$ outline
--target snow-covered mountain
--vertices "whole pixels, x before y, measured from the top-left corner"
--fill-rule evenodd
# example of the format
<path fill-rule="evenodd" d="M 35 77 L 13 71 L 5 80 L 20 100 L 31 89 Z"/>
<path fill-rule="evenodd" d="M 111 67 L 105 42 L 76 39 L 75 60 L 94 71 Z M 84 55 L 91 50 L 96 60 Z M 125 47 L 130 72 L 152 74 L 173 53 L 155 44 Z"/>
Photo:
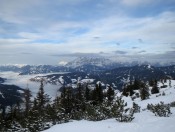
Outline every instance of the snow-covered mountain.
<path fill-rule="evenodd" d="M 23 66 L 19 65 L 21 66 L 17 65 L 1 65 L 0 68 L 0 72 L 9 71 L 17 72 L 21 74 L 20 75 L 36 74 L 50 73 L 57 72 L 62 72 L 71 71 L 73 70 L 67 67 L 62 66 L 46 65 L 21 65 Z"/>
<path fill-rule="evenodd" d="M 84 65 L 91 65 L 100 67 L 113 66 L 115 63 L 109 59 L 104 58 L 100 57 L 80 57 L 72 61 L 67 63 L 66 66 L 68 67 L 77 68 L 75 67 L 80 67 Z"/>
<path fill-rule="evenodd" d="M 64 84 L 64 85 L 71 84 L 76 84 L 78 80 L 78 78 L 81 78 L 81 80 L 86 79 L 93 79 L 95 83 L 99 81 L 100 81 L 105 84 L 103 85 L 108 85 L 108 84 L 114 87 L 119 90 L 121 90 L 125 82 L 124 80 L 128 80 L 127 79 L 132 81 L 136 79 L 137 80 L 149 81 L 153 79 L 157 79 L 157 80 L 165 78 L 171 78 L 175 79 L 175 75 L 173 74 L 175 70 L 175 67 L 172 66 L 167 68 L 168 67 L 162 67 L 162 68 L 149 65 L 135 65 L 137 66 L 125 67 L 120 67 L 110 70 L 98 72 L 90 73 L 84 70 L 79 72 L 80 71 L 75 72 L 60 74 L 52 74 L 44 76 L 37 76 L 31 79 L 32 81 L 36 81 L 36 82 L 42 79 L 43 78 L 45 79 L 47 83 L 56 84 L 60 84 L 60 78 L 63 80 Z M 168 73 L 167 71 L 168 68 Z"/>
<path fill-rule="evenodd" d="M 104 71 L 113 69 L 119 67 L 123 67 L 132 66 L 136 63 L 127 63 L 115 62 L 109 59 L 102 57 L 80 57 L 72 61 L 67 63 L 65 66 L 70 68 L 77 72 L 81 72 L 92 73 L 94 74 L 95 73 L 103 72 Z"/>
<path fill-rule="evenodd" d="M 110 84 L 115 83 L 121 90 L 122 85 L 123 85 L 122 81 L 126 79 L 133 80 L 137 79 L 138 80 L 150 81 L 152 79 L 160 79 L 165 78 L 171 74 L 166 74 L 162 69 L 149 65 L 135 65 L 137 66 L 125 67 L 121 67 L 106 71 L 100 74 L 101 79 L 104 83 L 108 83 Z M 173 68 L 170 70 L 175 71 L 175 69 Z M 172 76 L 172 78 L 175 78 L 175 76 Z"/>
<path fill-rule="evenodd" d="M 68 68 L 63 66 L 58 66 L 48 65 L 44 65 L 32 66 L 28 65 L 26 66 L 21 68 L 21 72 L 20 75 L 24 74 L 22 75 L 29 74 L 39 74 L 48 73 L 61 72 L 65 72 L 70 71 L 72 70 Z"/>
<path fill-rule="evenodd" d="M 170 76 L 175 78 L 175 65 L 170 65 L 172 66 L 160 67 L 158 68 L 163 71 L 164 71 L 164 73 Z"/>
<path fill-rule="evenodd" d="M 107 58 L 101 57 L 81 57 L 69 62 L 62 61 L 58 64 L 60 65 L 25 65 L 18 64 L 10 65 L 0 65 L 0 72 L 7 71 L 11 71 L 20 73 L 20 75 L 35 74 L 51 73 L 58 72 L 84 72 L 93 74 L 100 73 L 105 71 L 114 69 L 118 68 L 127 67 L 131 67 L 137 65 L 148 65 L 148 63 L 146 62 L 142 63 L 138 62 L 119 62 L 113 61 Z M 174 73 L 172 74 L 171 70 L 175 68 L 172 66 L 170 66 L 166 68 L 160 68 L 158 69 L 164 71 L 168 74 L 174 75 Z M 156 66 L 154 67 L 157 67 L 157 63 Z"/>
<path fill-rule="evenodd" d="M 139 64 L 134 62 L 132 63 L 127 63 L 115 62 L 109 59 L 101 57 L 80 57 L 70 62 L 61 61 L 59 64 L 60 65 L 23 65 L 19 64 L 9 65 L 0 65 L 0 72 L 5 71 L 9 71 L 18 72 L 22 75 L 33 74 L 41 74 L 45 73 L 62 72 L 81 72 L 94 73 L 103 71 L 108 70 L 119 67 L 133 66 L 133 65 Z"/>

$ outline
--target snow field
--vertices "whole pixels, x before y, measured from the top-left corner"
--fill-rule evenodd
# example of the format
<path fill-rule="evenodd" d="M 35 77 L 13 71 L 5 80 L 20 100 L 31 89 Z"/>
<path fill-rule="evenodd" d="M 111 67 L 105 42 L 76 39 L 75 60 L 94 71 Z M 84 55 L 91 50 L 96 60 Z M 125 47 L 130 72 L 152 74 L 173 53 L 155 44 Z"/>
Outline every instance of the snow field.
<path fill-rule="evenodd" d="M 173 132 L 175 129 L 175 124 L 174 126 L 175 118 L 175 108 L 173 108 L 171 109 L 173 114 L 169 117 L 158 117 L 154 116 L 154 114 L 149 111 L 144 111 L 140 113 L 136 113 L 135 115 L 135 119 L 132 122 L 128 123 L 124 123 L 118 122 L 114 119 L 110 119 L 96 122 L 83 120 L 79 121 L 73 121 L 68 123 L 60 124 L 54 126 L 47 130 L 43 131 L 44 132 L 75 132 L 73 131 L 80 132 Z"/>

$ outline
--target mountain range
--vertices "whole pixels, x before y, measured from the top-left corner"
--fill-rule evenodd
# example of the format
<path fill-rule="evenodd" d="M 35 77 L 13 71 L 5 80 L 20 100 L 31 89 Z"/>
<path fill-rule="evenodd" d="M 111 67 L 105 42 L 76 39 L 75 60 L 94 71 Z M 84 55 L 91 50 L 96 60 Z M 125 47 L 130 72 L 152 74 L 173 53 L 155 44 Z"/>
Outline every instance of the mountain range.
<path fill-rule="evenodd" d="M 122 90 L 124 84 L 136 79 L 138 80 L 149 81 L 153 79 L 159 80 L 165 78 L 171 79 L 175 79 L 175 65 L 166 66 L 152 65 L 146 63 L 140 64 L 138 62 L 126 63 L 117 63 L 105 58 L 92 58 L 82 57 L 62 65 L 52 66 L 54 65 L 0 65 L 0 72 L 12 71 L 16 72 L 20 75 L 40 74 L 49 73 L 49 75 L 45 75 L 35 76 L 29 80 L 37 82 L 44 78 L 46 82 L 56 85 L 70 85 L 76 88 L 77 83 L 88 83 L 91 87 L 95 87 L 95 84 L 100 81 L 103 87 L 110 85 L 115 89 Z M 4 78 L 0 77 L 0 102 L 7 102 L 4 104 L 10 105 L 11 100 L 19 100 L 20 96 L 19 90 L 23 90 L 21 88 L 13 85 L 2 84 L 7 80 Z"/>
<path fill-rule="evenodd" d="M 37 76 L 31 79 L 31 81 L 39 81 L 44 78 L 47 83 L 55 84 L 70 85 L 74 84 L 75 85 L 79 82 L 85 83 L 84 82 L 91 84 L 95 84 L 99 81 L 101 81 L 104 86 L 109 85 L 110 85 L 119 90 L 121 90 L 125 83 L 127 83 L 130 81 L 138 80 L 149 81 L 156 79 L 158 80 L 166 78 L 167 79 L 175 79 L 175 66 L 160 67 L 156 67 L 149 65 L 135 65 L 137 66 L 123 67 L 119 67 L 114 69 L 101 72 L 99 72 L 95 74 L 84 72 L 75 72 L 60 74 L 52 74 L 44 76 Z M 94 80 L 92 81 L 89 80 Z"/>
<path fill-rule="evenodd" d="M 126 67 L 131 67 L 137 65 L 147 65 L 150 63 L 146 62 L 142 63 L 138 62 L 119 62 L 113 61 L 109 59 L 100 57 L 80 57 L 72 61 L 64 63 L 63 65 L 20 65 L 14 64 L 16 65 L 0 65 L 0 72 L 7 71 L 19 72 L 20 75 L 37 74 L 49 73 L 62 72 L 81 72 L 90 73 L 94 74 L 99 73 L 117 68 Z M 164 68 L 164 70 L 166 70 L 169 74 L 171 71 L 171 67 L 167 68 Z M 162 66 L 158 63 L 154 63 L 156 64 L 150 64 L 156 67 L 158 67 Z M 168 70 L 169 68 L 170 70 Z"/>
<path fill-rule="evenodd" d="M 153 65 L 147 64 L 146 62 L 141 64 L 138 62 L 124 63 L 111 61 L 110 59 L 98 57 L 79 57 L 73 61 L 67 62 L 69 63 L 64 63 L 64 65 L 59 65 L 55 66 L 51 65 L 6 65 L 0 66 L 0 71 L 10 71 L 17 72 L 20 74 L 18 75 L 39 74 L 50 73 L 50 75 L 42 76 L 37 76 L 33 78 L 29 79 L 32 81 L 38 81 L 42 79 L 40 78 L 45 78 L 45 79 L 48 83 L 55 84 L 67 85 L 70 84 L 75 84 L 79 81 L 85 80 L 87 81 L 92 80 L 94 81 L 90 83 L 96 83 L 100 81 L 105 85 L 110 85 L 120 90 L 121 90 L 124 83 L 129 80 L 133 80 L 137 79 L 138 80 L 149 81 L 153 79 L 157 79 L 158 80 L 164 78 L 175 78 L 175 67 L 174 65 L 168 66 L 161 66 L 157 64 Z"/>

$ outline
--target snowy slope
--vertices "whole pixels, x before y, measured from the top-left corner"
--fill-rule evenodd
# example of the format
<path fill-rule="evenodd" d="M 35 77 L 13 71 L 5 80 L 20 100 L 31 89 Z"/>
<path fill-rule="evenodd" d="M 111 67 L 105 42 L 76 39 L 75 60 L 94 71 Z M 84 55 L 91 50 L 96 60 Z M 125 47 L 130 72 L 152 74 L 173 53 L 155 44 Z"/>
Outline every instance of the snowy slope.
<path fill-rule="evenodd" d="M 128 123 L 124 123 L 118 122 L 114 119 L 110 119 L 96 122 L 83 120 L 79 121 L 73 121 L 68 123 L 55 125 L 49 129 L 44 131 L 45 132 L 70 132 L 74 131 L 79 132 L 173 132 L 175 129 L 175 123 L 174 125 L 175 119 L 175 107 L 171 107 L 172 116 L 171 114 L 170 117 L 157 117 L 151 112 L 147 110 L 142 110 L 145 109 L 148 103 L 151 104 L 156 104 L 160 102 L 160 101 L 164 101 L 166 103 L 170 103 L 174 101 L 175 101 L 175 80 L 172 80 L 171 85 L 173 86 L 167 88 L 161 89 L 159 94 L 155 94 L 150 96 L 150 99 L 142 101 L 139 98 L 134 101 L 141 106 L 141 111 L 142 112 L 134 114 L 135 118 L 132 122 Z M 125 97 L 123 98 L 128 104 L 129 107 L 133 102 L 130 98 L 131 97 Z M 165 96 L 157 96 L 163 92 L 163 91 L 165 92 Z M 163 84 L 159 84 L 160 87 Z M 167 84 L 168 86 L 168 81 Z"/>
<path fill-rule="evenodd" d="M 74 131 L 79 132 L 173 132 L 175 129 L 175 124 L 174 126 L 175 118 L 175 108 L 172 109 L 173 114 L 169 118 L 165 117 L 157 117 L 155 116 L 151 113 L 147 111 L 145 111 L 141 113 L 135 114 L 135 119 L 130 123 L 122 123 L 118 122 L 114 119 L 111 119 L 97 122 L 89 121 L 81 120 L 83 121 L 75 121 L 68 123 L 57 125 L 56 125 L 49 129 L 44 131 L 45 132 L 70 132 Z"/>
<path fill-rule="evenodd" d="M 150 99 L 144 100 L 140 101 L 142 100 L 139 98 L 137 98 L 133 101 L 132 101 L 130 97 L 123 97 L 123 98 L 128 105 L 128 107 L 131 107 L 133 102 L 134 102 L 138 104 L 140 106 L 141 106 L 142 109 L 145 109 L 147 106 L 147 104 L 156 104 L 161 102 L 159 101 L 163 101 L 166 104 L 170 103 L 174 101 L 175 101 L 175 80 L 171 80 L 172 85 L 170 88 L 168 85 L 169 81 L 166 81 L 168 82 L 164 84 L 168 86 L 167 88 L 164 88 L 160 89 L 160 93 L 156 94 L 150 94 L 152 95 L 148 98 Z M 158 85 L 159 87 L 163 85 L 160 82 Z M 163 91 L 165 94 L 165 96 L 162 96 Z"/>

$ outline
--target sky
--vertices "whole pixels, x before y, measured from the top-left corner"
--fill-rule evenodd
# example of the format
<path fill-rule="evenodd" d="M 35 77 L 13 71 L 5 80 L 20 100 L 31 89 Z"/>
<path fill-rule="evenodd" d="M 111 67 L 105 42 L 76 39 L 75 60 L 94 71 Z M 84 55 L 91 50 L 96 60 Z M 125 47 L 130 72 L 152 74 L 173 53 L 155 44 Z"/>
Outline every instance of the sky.
<path fill-rule="evenodd" d="M 81 56 L 87 56 L 91 55 L 110 58 L 117 61 L 139 61 L 162 62 L 175 62 L 175 52 L 175 0 L 115 0 L 0 0 L 0 64 L 57 64 L 60 62 L 66 61 Z"/>

